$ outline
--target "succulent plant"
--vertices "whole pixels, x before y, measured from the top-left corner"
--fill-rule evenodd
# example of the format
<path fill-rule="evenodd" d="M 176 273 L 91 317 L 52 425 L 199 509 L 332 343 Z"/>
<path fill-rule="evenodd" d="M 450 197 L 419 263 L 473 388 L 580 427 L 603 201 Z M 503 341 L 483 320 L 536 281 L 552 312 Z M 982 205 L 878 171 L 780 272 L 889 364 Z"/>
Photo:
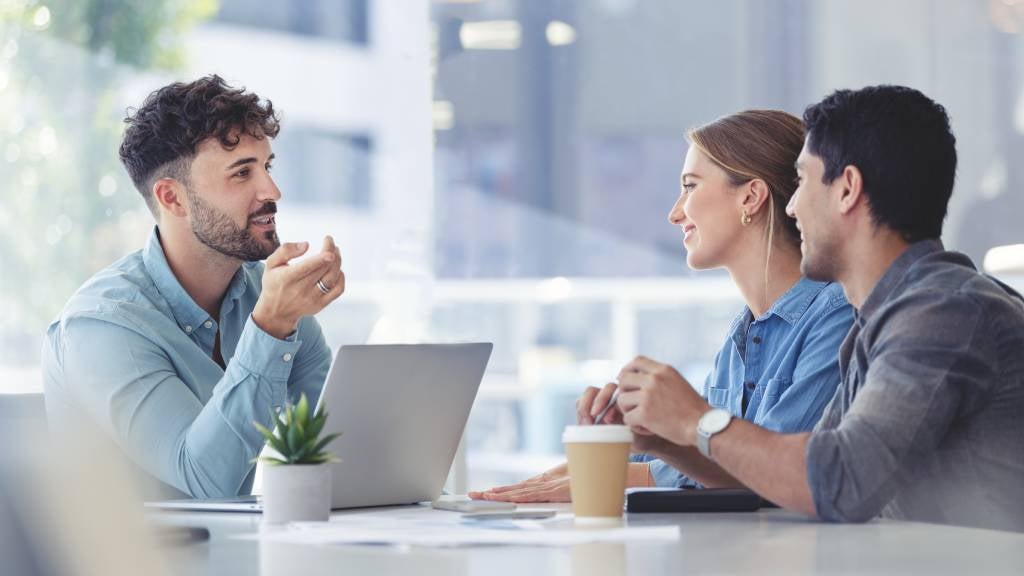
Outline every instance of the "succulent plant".
<path fill-rule="evenodd" d="M 269 429 L 254 421 L 254 425 L 277 455 L 262 456 L 255 459 L 272 465 L 317 464 L 340 461 L 323 448 L 342 434 L 336 433 L 319 438 L 329 415 L 323 411 L 322 405 L 313 415 L 304 392 L 296 405 L 288 404 L 277 414 L 271 413 L 276 430 Z"/>

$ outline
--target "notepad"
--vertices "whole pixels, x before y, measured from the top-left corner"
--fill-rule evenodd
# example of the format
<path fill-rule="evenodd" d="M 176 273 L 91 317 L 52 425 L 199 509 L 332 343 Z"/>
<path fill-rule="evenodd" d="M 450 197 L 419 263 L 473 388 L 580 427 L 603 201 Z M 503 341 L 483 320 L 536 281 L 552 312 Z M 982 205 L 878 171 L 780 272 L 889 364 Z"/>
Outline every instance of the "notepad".
<path fill-rule="evenodd" d="M 669 488 L 631 488 L 626 490 L 626 511 L 632 513 L 670 513 L 693 512 L 743 512 L 756 511 L 764 507 L 775 507 L 775 505 L 763 499 L 756 493 L 746 489 L 722 488 L 708 488 L 704 489 L 688 488 L 677 489 Z"/>

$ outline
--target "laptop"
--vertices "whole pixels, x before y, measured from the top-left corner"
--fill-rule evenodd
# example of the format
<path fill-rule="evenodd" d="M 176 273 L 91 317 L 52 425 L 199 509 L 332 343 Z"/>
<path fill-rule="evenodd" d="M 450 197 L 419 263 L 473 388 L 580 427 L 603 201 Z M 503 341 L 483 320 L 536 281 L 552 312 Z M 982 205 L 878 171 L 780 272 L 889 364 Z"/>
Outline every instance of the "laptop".
<path fill-rule="evenodd" d="M 343 462 L 333 465 L 332 509 L 409 504 L 433 500 L 438 497 L 450 468 L 493 347 L 492 343 L 467 343 L 463 344 L 351 345 L 339 347 L 318 403 L 329 415 L 323 434 L 342 432 L 327 448 Z M 204 511 L 262 512 L 262 505 L 256 495 L 232 498 L 166 500 L 145 503 L 148 508 Z"/>

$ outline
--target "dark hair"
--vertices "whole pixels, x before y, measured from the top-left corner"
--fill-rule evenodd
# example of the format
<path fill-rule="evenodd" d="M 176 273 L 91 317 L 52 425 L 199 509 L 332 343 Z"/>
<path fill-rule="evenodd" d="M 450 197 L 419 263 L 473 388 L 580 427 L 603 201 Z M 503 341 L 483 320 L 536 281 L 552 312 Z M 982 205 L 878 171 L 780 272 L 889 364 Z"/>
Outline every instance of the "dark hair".
<path fill-rule="evenodd" d="M 772 196 L 770 222 L 779 221 L 785 231 L 787 240 L 795 246 L 799 245 L 800 234 L 795 221 L 786 215 L 786 207 L 796 188 L 796 178 L 795 162 L 803 145 L 804 129 L 800 119 L 786 112 L 775 110 L 748 110 L 727 116 L 690 131 L 687 136 L 691 143 L 699 149 L 713 162 L 725 171 L 734 187 L 758 178 L 765 182 Z M 769 245 L 773 242 L 771 225 L 769 231 Z"/>
<path fill-rule="evenodd" d="M 896 232 L 909 242 L 930 238 L 939 238 L 954 183 L 957 159 L 954 137 L 944 108 L 918 91 L 907 87 L 882 85 L 854 91 L 839 90 L 806 109 L 803 117 L 807 132 L 807 149 L 822 159 L 824 166 L 823 183 L 831 183 L 848 166 L 856 166 L 862 174 L 863 187 L 874 222 Z"/>
<path fill-rule="evenodd" d="M 159 178 L 170 177 L 187 183 L 190 168 L 197 146 L 208 138 L 215 137 L 228 150 L 238 145 L 242 133 L 258 138 L 276 137 L 280 129 L 279 120 L 269 100 L 261 102 L 258 95 L 228 86 L 219 75 L 210 75 L 188 83 L 176 82 L 151 93 L 133 114 L 130 108 L 124 121 L 127 125 L 119 151 L 119 156 L 133 182 L 154 215 L 158 214 L 155 200 L 152 196 L 152 184 Z"/>

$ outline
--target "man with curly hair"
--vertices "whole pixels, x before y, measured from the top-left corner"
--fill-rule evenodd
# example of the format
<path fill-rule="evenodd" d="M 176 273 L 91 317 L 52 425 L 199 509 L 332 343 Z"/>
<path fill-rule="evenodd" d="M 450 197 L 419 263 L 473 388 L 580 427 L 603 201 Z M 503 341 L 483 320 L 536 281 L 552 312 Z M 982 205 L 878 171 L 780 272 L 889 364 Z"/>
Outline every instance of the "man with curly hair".
<path fill-rule="evenodd" d="M 272 104 L 243 89 L 234 89 L 214 74 L 188 83 L 172 83 L 149 95 L 141 107 L 128 117 L 119 157 L 157 222 L 145 246 L 96 274 L 73 295 L 58 318 L 49 326 L 42 352 L 46 406 L 52 428 L 69 433 L 83 420 L 100 426 L 140 470 L 147 497 L 227 497 L 251 492 L 255 458 L 264 444 L 252 422 L 270 425 L 272 411 L 304 394 L 315 403 L 330 365 L 330 353 L 314 315 L 340 296 L 345 286 L 340 254 L 331 237 L 325 237 L 321 253 L 293 263 L 309 249 L 308 243 L 280 243 L 274 222 L 281 193 L 270 174 L 274 156 L 270 144 L 281 128 Z"/>

